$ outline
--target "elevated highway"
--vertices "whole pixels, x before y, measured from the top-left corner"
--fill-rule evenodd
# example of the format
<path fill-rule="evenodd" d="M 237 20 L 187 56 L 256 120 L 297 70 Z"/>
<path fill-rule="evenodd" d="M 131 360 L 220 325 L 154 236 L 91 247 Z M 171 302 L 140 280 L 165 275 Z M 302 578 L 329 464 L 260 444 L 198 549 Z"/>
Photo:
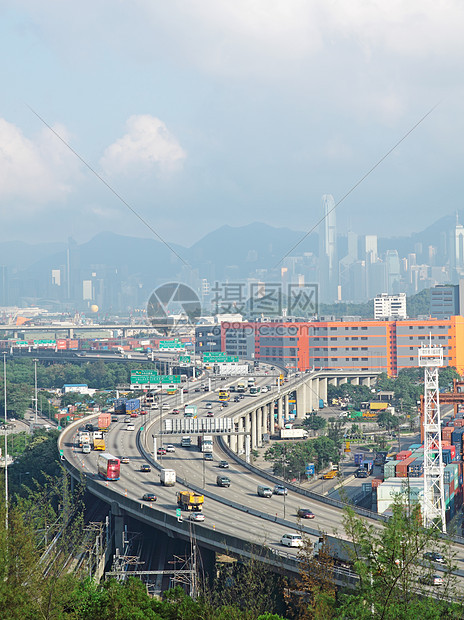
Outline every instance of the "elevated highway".
<path fill-rule="evenodd" d="M 235 444 L 233 436 L 225 437 L 224 442 L 231 462 L 227 474 L 231 480 L 231 488 L 219 488 L 215 482 L 218 473 L 225 473 L 216 462 L 207 463 L 196 449 L 181 449 L 179 438 L 163 439 L 175 445 L 175 453 L 168 453 L 158 462 L 153 454 L 153 436 L 158 433 L 162 414 L 151 412 L 151 419 L 137 418 L 135 432 L 125 430 L 123 422 L 115 423 L 107 436 L 107 450 L 118 456 L 129 456 L 130 464 L 121 466 L 121 478 L 118 482 L 107 483 L 99 479 L 96 473 L 96 454 L 84 455 L 75 449 L 73 437 L 81 421 L 66 429 L 59 438 L 67 470 L 76 479 L 84 475 L 88 490 L 111 505 L 115 521 L 116 547 L 120 539 L 125 516 L 132 516 L 174 537 L 189 539 L 192 526 L 199 544 L 212 551 L 244 557 L 258 556 L 275 569 L 291 574 L 297 574 L 299 564 L 296 551 L 282 547 L 279 540 L 286 531 L 303 531 L 314 539 L 322 532 L 341 536 L 344 503 L 288 484 L 289 492 L 287 496 L 259 497 L 256 491 L 258 484 L 273 484 L 281 481 L 254 467 L 233 450 Z M 281 386 L 280 395 L 276 388 L 270 393 L 233 404 L 216 414 L 238 419 L 253 415 L 258 410 L 296 390 L 301 382 L 306 382 L 309 377 L 299 376 Z M 205 521 L 201 523 L 179 522 L 175 515 L 176 501 L 175 492 L 183 486 L 205 494 Z M 155 470 L 148 474 L 140 472 L 140 464 L 149 462 L 154 468 L 167 467 L 177 470 L 178 484 L 173 488 L 163 488 Z M 315 514 L 314 520 L 302 523 L 297 518 L 297 509 L 304 507 L 310 508 Z M 453 541 L 459 567 L 464 561 L 464 540 L 457 538 Z M 355 509 L 378 528 L 383 518 L 379 515 L 360 509 Z M 340 570 L 336 577 L 339 583 L 351 584 L 355 578 L 349 571 Z M 156 492 L 158 499 L 155 504 L 148 504 L 140 499 L 146 491 Z M 199 403 L 217 398 L 211 393 L 193 397 Z M 328 376 L 318 373 L 321 380 L 341 380 L 340 376 Z M 216 459 L 225 458 L 216 441 Z M 251 416 L 249 430 L 252 436 Z M 259 380 L 266 382 L 266 376 Z"/>

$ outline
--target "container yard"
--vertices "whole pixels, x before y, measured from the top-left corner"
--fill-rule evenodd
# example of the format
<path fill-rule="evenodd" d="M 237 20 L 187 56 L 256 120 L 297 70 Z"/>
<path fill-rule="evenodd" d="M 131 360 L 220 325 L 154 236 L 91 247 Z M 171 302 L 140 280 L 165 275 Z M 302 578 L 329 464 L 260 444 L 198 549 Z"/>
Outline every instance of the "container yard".
<path fill-rule="evenodd" d="M 422 444 L 412 444 L 395 454 L 387 456 L 383 468 L 383 477 L 372 478 L 373 506 L 380 513 L 388 513 L 396 493 L 407 493 L 413 501 L 423 502 L 424 448 Z M 456 417 L 444 422 L 442 428 L 442 453 L 444 468 L 444 489 L 447 523 L 453 518 L 461 507 L 463 502 L 463 455 L 464 433 L 464 412 L 458 412 Z M 355 454 L 355 460 L 361 460 L 361 455 Z"/>

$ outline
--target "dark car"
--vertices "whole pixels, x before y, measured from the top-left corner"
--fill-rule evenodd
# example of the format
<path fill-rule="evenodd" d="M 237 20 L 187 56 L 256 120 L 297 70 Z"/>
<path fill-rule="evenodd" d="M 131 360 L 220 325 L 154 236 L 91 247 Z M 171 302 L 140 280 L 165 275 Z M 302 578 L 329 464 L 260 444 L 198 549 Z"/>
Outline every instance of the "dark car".
<path fill-rule="evenodd" d="M 312 512 L 312 511 L 308 509 L 300 508 L 297 513 L 297 516 L 301 518 L 309 519 L 313 519 L 315 516 Z"/>
<path fill-rule="evenodd" d="M 155 494 L 151 493 L 145 493 L 142 498 L 145 501 L 155 501 L 157 500 L 157 496 Z"/>
<path fill-rule="evenodd" d="M 218 486 L 223 487 L 230 487 L 230 478 L 226 476 L 220 475 L 218 475 L 217 478 L 216 482 Z"/>
<path fill-rule="evenodd" d="M 93 432 L 94 429 L 93 424 L 87 423 L 85 426 L 85 430 L 88 431 Z"/>
<path fill-rule="evenodd" d="M 437 552 L 427 552 L 423 554 L 424 559 L 430 561 L 439 563 L 444 564 L 445 561 L 443 555 Z"/>
<path fill-rule="evenodd" d="M 111 419 L 112 422 L 118 422 L 118 419 L 120 419 L 116 416 L 112 416 Z"/>
<path fill-rule="evenodd" d="M 200 392 L 200 388 L 198 387 L 194 389 L 194 392 Z"/>
<path fill-rule="evenodd" d="M 150 466 L 146 464 L 142 464 L 140 468 L 140 471 L 143 472 L 150 472 L 151 470 Z"/>
<path fill-rule="evenodd" d="M 228 403 L 227 401 L 223 401 L 221 405 L 223 408 L 228 407 Z"/>
<path fill-rule="evenodd" d="M 239 396 L 235 396 L 234 398 L 234 402 L 238 402 L 240 401 L 240 397 Z"/>

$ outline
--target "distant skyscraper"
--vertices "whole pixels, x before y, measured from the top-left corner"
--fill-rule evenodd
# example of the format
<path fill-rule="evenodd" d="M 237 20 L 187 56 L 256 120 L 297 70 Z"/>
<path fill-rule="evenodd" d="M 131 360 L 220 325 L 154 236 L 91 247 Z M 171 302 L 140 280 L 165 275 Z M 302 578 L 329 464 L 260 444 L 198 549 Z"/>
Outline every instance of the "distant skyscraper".
<path fill-rule="evenodd" d="M 320 270 L 320 281 L 321 297 L 323 300 L 332 302 L 337 299 L 338 293 L 338 265 L 337 248 L 336 225 L 335 203 L 332 195 L 328 194 L 322 196 L 324 214 L 323 231 L 320 235 L 320 250 L 319 254 Z"/>
<path fill-rule="evenodd" d="M 372 263 L 376 263 L 378 256 L 377 239 L 377 235 L 365 235 L 365 250 L 366 258 L 367 262 Z"/>
<path fill-rule="evenodd" d="M 389 295 L 401 292 L 400 291 L 401 276 L 400 273 L 400 262 L 397 250 L 387 250 L 385 260 L 386 265 L 387 285 L 387 291 Z"/>

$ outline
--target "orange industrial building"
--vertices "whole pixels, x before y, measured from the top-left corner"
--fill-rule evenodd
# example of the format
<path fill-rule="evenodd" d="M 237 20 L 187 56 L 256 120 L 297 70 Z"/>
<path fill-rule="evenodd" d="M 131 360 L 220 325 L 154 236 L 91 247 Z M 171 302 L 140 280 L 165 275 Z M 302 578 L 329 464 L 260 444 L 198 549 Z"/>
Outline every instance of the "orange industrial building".
<path fill-rule="evenodd" d="M 334 321 L 290 322 L 238 322 L 221 324 L 220 348 L 228 354 L 251 357 L 270 363 L 280 364 L 303 371 L 311 368 L 374 371 L 386 372 L 390 376 L 396 376 L 401 369 L 418 366 L 417 351 L 421 345 L 429 342 L 443 347 L 444 365 L 455 367 L 460 374 L 464 374 L 464 316 L 453 316 L 447 319 L 405 320 L 388 321 L 378 320 L 352 320 L 348 317 L 344 320 Z"/>

